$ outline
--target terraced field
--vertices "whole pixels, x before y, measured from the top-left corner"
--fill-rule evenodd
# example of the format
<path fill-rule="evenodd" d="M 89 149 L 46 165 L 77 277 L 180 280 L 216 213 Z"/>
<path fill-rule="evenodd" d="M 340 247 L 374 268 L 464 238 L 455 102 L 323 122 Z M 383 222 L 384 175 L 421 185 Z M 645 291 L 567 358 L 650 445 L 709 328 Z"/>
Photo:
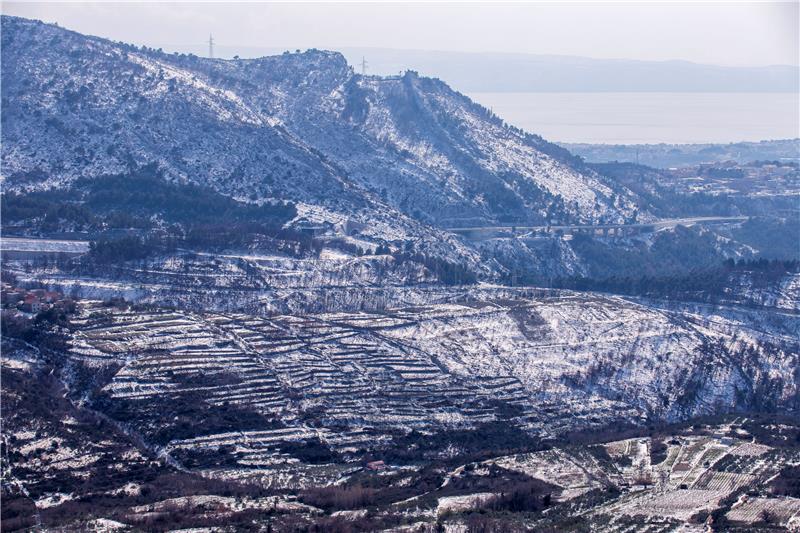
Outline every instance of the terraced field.
<path fill-rule="evenodd" d="M 74 414 L 32 425 L 17 417 L 13 457 L 5 459 L 20 486 L 7 488 L 49 520 L 58 508 L 79 508 L 85 497 L 74 481 L 112 467 L 111 456 L 131 456 L 119 475 L 107 473 L 109 490 L 129 492 L 130 506 L 104 518 L 144 524 L 177 516 L 159 511 L 159 502 L 139 493 L 145 487 L 168 500 L 194 494 L 226 498 L 239 490 L 241 503 L 213 500 L 226 517 L 262 512 L 267 496 L 293 517 L 353 508 L 381 493 L 382 519 L 395 524 L 398 515 L 428 523 L 438 515 L 464 514 L 477 507 L 503 508 L 502 486 L 519 487 L 537 511 L 544 502 L 613 531 L 670 531 L 716 509 L 728 508 L 732 524 L 772 515 L 788 524 L 793 503 L 749 503 L 741 509 L 727 500 L 766 483 L 784 467 L 798 462 L 798 457 L 728 428 L 653 442 L 648 437 L 614 441 L 601 447 L 551 447 L 546 443 L 570 433 L 675 422 L 712 413 L 767 407 L 790 413 L 798 408 L 796 332 L 799 318 L 780 311 L 756 321 L 743 308 L 706 310 L 561 291 L 536 293 L 484 289 L 469 293 L 438 291 L 434 301 L 384 310 L 277 315 L 193 311 L 119 303 L 82 300 L 64 328 L 66 346 L 39 353 L 24 343 L 3 366 L 5 372 L 40 373 L 39 381 L 63 380 L 62 412 L 85 411 L 112 430 L 113 438 L 84 443 L 68 431 Z M 167 490 L 160 479 L 171 474 L 186 476 L 194 490 Z M 61 481 L 41 487 L 21 480 L 45 475 L 43 470 L 61 472 Z M 180 500 L 181 509 L 202 523 L 203 504 Z M 344 503 L 331 503 L 323 490 L 336 491 Z M 471 465 L 452 463 L 464 456 L 482 458 Z M 382 458 L 373 478 L 365 463 Z M 119 483 L 130 469 L 136 486 Z M 446 464 L 432 471 L 426 462 Z M 522 449 L 524 454 L 496 455 Z"/>
<path fill-rule="evenodd" d="M 771 494 L 769 485 L 785 468 L 800 464 L 800 452 L 797 448 L 775 447 L 757 443 L 752 435 L 740 428 L 748 419 L 740 418 L 726 424 L 710 426 L 701 425 L 655 436 L 613 441 L 601 445 L 556 447 L 541 451 L 503 456 L 460 465 L 446 473 L 434 489 L 412 500 L 418 517 L 429 519 L 446 517 L 451 528 L 468 528 L 479 524 L 497 526 L 503 522 L 481 522 L 481 518 L 510 492 L 518 490 L 521 483 L 527 493 L 533 485 L 546 494 L 545 511 L 537 514 L 535 505 L 529 508 L 524 520 L 503 526 L 513 530 L 540 531 L 664 532 L 705 531 L 712 512 L 718 512 L 717 530 L 760 531 L 765 524 L 770 531 L 781 531 L 794 526 L 800 518 L 800 498 Z M 384 473 L 388 483 L 402 484 L 405 475 L 401 469 Z M 663 442 L 663 455 L 657 456 L 654 448 L 661 448 Z M 742 464 L 743 456 L 753 459 Z"/>
<path fill-rule="evenodd" d="M 215 470 L 267 468 L 286 463 L 288 443 L 318 442 L 336 454 L 381 448 L 412 430 L 425 432 L 474 427 L 502 420 L 540 437 L 621 420 L 677 419 L 709 412 L 723 405 L 734 409 L 749 398 L 742 386 L 745 377 L 754 388 L 760 378 L 797 364 L 798 355 L 784 333 L 797 319 L 790 316 L 771 329 L 755 328 L 724 316 L 705 321 L 684 312 L 663 310 L 617 298 L 564 293 L 536 298 L 467 300 L 463 303 L 442 303 L 374 312 L 263 316 L 232 313 L 197 313 L 156 308 L 116 307 L 85 301 L 73 323 L 68 357 L 80 372 L 93 375 L 93 400 L 111 418 L 130 424 L 170 455 L 184 458 L 188 465 Z M 773 402 L 795 402 L 797 383 L 786 382 L 772 388 Z M 687 398 L 687 388 L 698 387 L 697 378 L 707 382 Z M 192 424 L 192 418 L 214 422 Z M 760 353 L 759 359 L 740 354 Z M 724 481 L 707 480 L 712 487 Z M 694 483 L 689 476 L 680 483 Z"/>
<path fill-rule="evenodd" d="M 115 368 L 112 378 L 100 390 L 110 401 L 149 402 L 195 395 L 211 406 L 228 406 L 255 411 L 274 420 L 280 419 L 279 427 L 268 431 L 225 433 L 182 440 L 169 445 L 174 448 L 203 447 L 208 448 L 236 444 L 253 450 L 271 442 L 302 440 L 316 436 L 336 450 L 351 450 L 380 444 L 374 430 L 468 426 L 497 418 L 497 398 L 517 404 L 527 403 L 522 389 L 513 377 L 463 378 L 444 371 L 429 355 L 385 334 L 388 330 L 410 327 L 415 321 L 411 313 L 398 313 L 394 316 L 338 315 L 263 318 L 232 314 L 196 314 L 161 311 L 110 310 L 88 303 L 74 324 L 78 327 L 71 339 L 70 357 L 88 367 Z M 305 423 L 312 414 L 323 426 L 310 430 Z"/>
<path fill-rule="evenodd" d="M 635 491 L 607 506 L 594 510 L 593 514 L 603 514 L 629 516 L 645 516 L 653 518 L 670 518 L 680 522 L 686 522 L 699 513 L 709 513 L 720 506 L 725 499 L 735 495 L 728 517 L 732 522 L 750 523 L 757 522 L 745 510 L 752 505 L 743 493 L 767 486 L 769 481 L 784 467 L 800 463 L 800 453 L 796 450 L 786 451 L 723 435 L 729 433 L 730 427 L 721 427 L 715 434 L 699 437 L 683 437 L 670 440 L 667 460 L 660 463 L 627 470 L 631 485 L 645 481 L 640 492 Z M 796 499 L 767 498 L 777 508 L 791 509 L 791 502 L 800 502 Z M 793 513 L 788 512 L 778 523 L 786 526 Z M 649 439 L 643 439 L 641 444 L 649 446 Z"/>
<path fill-rule="evenodd" d="M 651 463 L 651 438 L 647 437 L 607 443 L 602 447 L 608 455 L 584 448 L 559 449 L 491 459 L 469 469 L 457 468 L 449 481 L 465 476 L 488 475 L 492 466 L 522 473 L 555 485 L 554 499 L 567 506 L 573 504 L 584 525 L 592 524 L 593 530 L 614 532 L 635 531 L 690 531 L 696 528 L 700 531 L 708 513 L 727 504 L 729 526 L 747 526 L 763 521 L 764 511 L 772 517 L 772 527 L 787 527 L 800 518 L 800 499 L 789 497 L 749 497 L 745 494 L 763 490 L 784 467 L 800 464 L 800 451 L 773 448 L 753 442 L 748 435 L 733 436 L 733 425 L 706 427 L 667 438 L 666 460 Z M 607 490 L 614 486 L 614 495 L 606 503 L 585 509 L 585 501 L 589 495 Z M 544 518 L 539 525 L 549 524 L 551 520 Z M 733 496 L 732 502 L 722 503 Z"/>

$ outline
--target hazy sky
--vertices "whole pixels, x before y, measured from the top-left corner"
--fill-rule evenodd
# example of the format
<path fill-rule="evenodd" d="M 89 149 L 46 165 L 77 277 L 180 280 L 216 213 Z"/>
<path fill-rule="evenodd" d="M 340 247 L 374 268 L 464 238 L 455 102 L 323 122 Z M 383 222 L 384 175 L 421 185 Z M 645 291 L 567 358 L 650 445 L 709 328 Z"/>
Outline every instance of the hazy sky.
<path fill-rule="evenodd" d="M 800 2 L 621 2 L 449 3 L 420 2 L 226 3 L 197 2 L 165 3 L 2 2 L 2 12 L 57 23 L 71 29 L 108 38 L 172 50 L 195 47 L 202 53 L 209 33 L 224 47 L 287 49 L 365 47 L 482 52 L 513 52 L 654 60 L 679 59 L 720 65 L 755 66 L 778 64 L 800 65 L 799 51 Z"/>

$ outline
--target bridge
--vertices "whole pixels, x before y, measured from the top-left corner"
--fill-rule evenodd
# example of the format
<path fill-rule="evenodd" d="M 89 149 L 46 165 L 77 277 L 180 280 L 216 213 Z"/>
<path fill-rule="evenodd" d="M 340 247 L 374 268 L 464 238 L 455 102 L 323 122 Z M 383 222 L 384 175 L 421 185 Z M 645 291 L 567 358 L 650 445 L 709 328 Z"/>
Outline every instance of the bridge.
<path fill-rule="evenodd" d="M 645 223 L 623 224 L 577 225 L 518 226 L 485 226 L 444 228 L 448 231 L 459 234 L 472 239 L 482 239 L 505 235 L 520 237 L 531 237 L 537 235 L 560 234 L 581 234 L 605 236 L 619 236 L 654 232 L 660 230 L 673 228 L 679 225 L 686 226 L 701 224 L 710 225 L 744 222 L 750 217 L 742 216 L 732 217 L 695 217 L 659 220 Z"/>

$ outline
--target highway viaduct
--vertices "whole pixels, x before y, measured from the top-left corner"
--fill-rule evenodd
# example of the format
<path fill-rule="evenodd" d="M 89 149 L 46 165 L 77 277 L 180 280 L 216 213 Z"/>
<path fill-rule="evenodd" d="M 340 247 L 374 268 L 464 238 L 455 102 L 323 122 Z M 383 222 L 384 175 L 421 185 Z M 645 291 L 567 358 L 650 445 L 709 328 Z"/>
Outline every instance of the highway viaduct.
<path fill-rule="evenodd" d="M 659 230 L 673 228 L 679 225 L 688 226 L 701 224 L 711 225 L 743 222 L 749 218 L 744 216 L 737 216 L 733 217 L 698 217 L 658 220 L 645 223 L 623 224 L 575 225 L 519 226 L 485 226 L 445 228 L 451 232 L 462 235 L 470 239 L 486 239 L 499 236 L 531 237 L 537 235 L 560 234 L 582 234 L 604 236 L 620 236 L 654 232 Z"/>

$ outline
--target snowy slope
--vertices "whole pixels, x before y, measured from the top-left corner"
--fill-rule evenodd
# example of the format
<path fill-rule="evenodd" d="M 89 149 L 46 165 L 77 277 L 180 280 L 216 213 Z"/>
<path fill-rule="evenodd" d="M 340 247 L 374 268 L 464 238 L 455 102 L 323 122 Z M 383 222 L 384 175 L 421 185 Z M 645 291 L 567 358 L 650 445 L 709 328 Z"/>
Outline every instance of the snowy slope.
<path fill-rule="evenodd" d="M 278 198 L 325 206 L 343 213 L 388 213 L 412 234 L 417 226 L 393 210 L 433 225 L 542 220 L 621 221 L 634 215 L 637 200 L 631 192 L 608 183 L 569 154 L 535 136 L 505 126 L 501 120 L 438 80 L 422 78 L 411 72 L 396 78 L 364 77 L 354 74 L 340 53 L 315 51 L 249 60 L 216 60 L 166 53 L 84 36 L 49 24 L 3 16 L 2 59 L 3 135 L 2 160 L 7 187 L 14 189 L 63 186 L 76 178 L 123 172 L 134 166 L 156 161 L 170 179 L 207 184 L 228 195 L 250 202 Z"/>
<path fill-rule="evenodd" d="M 103 307 L 87 302 L 71 338 L 71 358 L 93 369 L 110 366 L 116 369 L 102 389 L 114 399 L 166 399 L 180 393 L 184 376 L 203 373 L 210 403 L 236 402 L 275 416 L 298 431 L 307 410 L 316 410 L 323 423 L 318 428 L 327 440 L 364 426 L 387 429 L 432 428 L 472 425 L 505 417 L 498 404 L 514 405 L 516 415 L 509 422 L 543 435 L 619 421 L 677 421 L 714 413 L 768 409 L 791 413 L 798 408 L 796 317 L 772 312 L 761 324 L 744 314 L 723 310 L 701 315 L 688 310 L 666 310 L 619 298 L 566 292 L 544 297 L 501 297 L 503 290 L 466 303 L 438 303 L 372 313 L 347 312 L 265 317 L 238 313 L 191 313 L 180 311 L 116 311 L 105 321 L 94 320 Z M 223 372 L 238 373 L 239 379 L 222 387 L 219 381 Z"/>

